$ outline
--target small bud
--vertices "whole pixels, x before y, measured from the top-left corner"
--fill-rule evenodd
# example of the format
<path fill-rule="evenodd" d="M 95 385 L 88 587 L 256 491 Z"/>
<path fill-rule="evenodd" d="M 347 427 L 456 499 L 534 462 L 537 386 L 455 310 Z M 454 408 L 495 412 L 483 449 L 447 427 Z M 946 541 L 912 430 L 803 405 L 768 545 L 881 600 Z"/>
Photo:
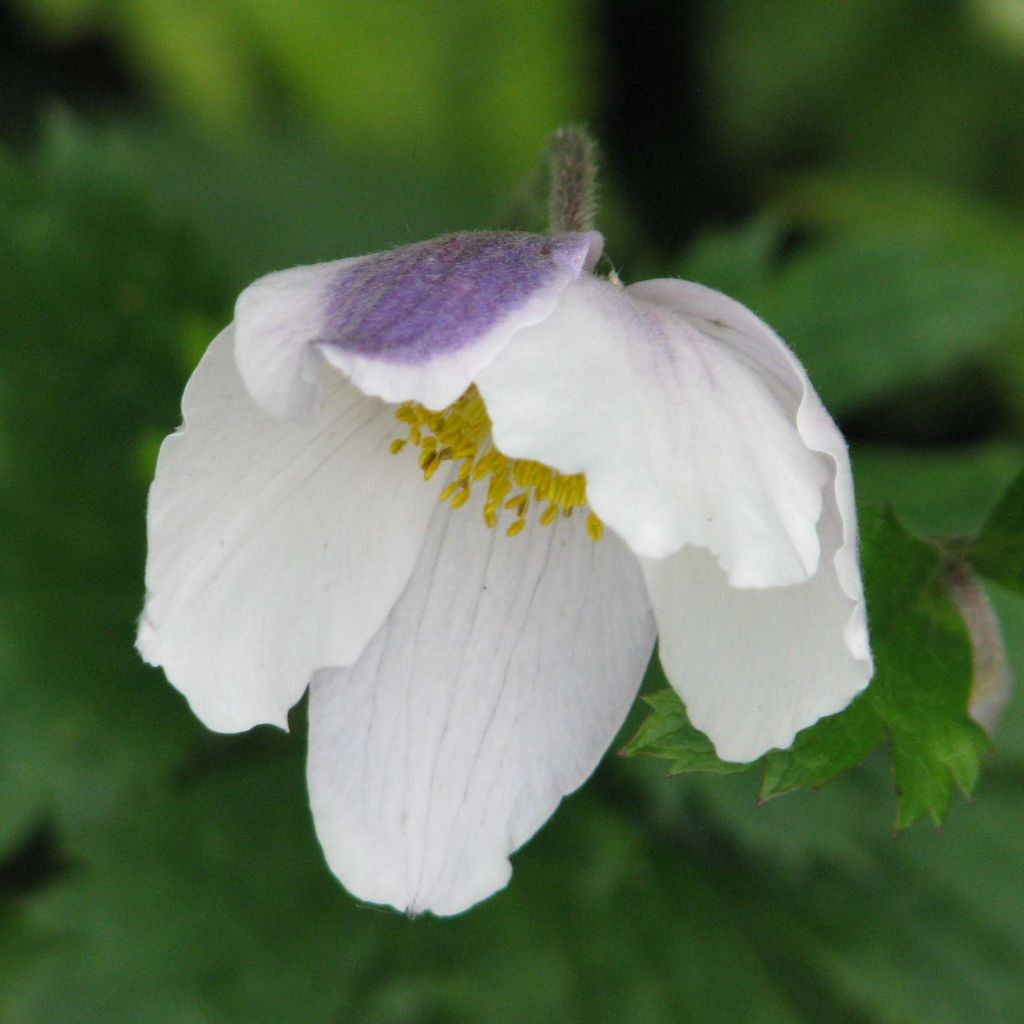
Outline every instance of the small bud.
<path fill-rule="evenodd" d="M 1012 681 L 997 618 L 988 598 L 964 561 L 953 557 L 947 559 L 945 569 L 951 595 L 962 615 L 971 641 L 973 661 L 973 669 L 968 709 L 969 716 L 991 736 L 997 727 L 1010 695 Z"/>

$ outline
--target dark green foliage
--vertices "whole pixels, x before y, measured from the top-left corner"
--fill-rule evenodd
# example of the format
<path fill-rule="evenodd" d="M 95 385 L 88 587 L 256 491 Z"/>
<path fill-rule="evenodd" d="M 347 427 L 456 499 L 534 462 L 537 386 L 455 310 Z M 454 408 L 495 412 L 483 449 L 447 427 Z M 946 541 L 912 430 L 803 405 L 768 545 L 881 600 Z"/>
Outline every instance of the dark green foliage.
<path fill-rule="evenodd" d="M 1024 471 L 1014 481 L 986 521 L 979 535 L 970 546 L 969 555 L 972 563 L 982 575 L 1018 593 L 1024 594 Z"/>
<path fill-rule="evenodd" d="M 0 275 L 7 283 L 0 411 L 0 535 L 18 542 L 0 545 L 0 695 L 4 708 L 0 728 L 0 851 L 52 814 L 69 830 L 93 826 L 141 786 L 152 785 L 201 735 L 178 700 L 136 656 L 131 646 L 141 598 L 145 497 L 148 473 L 142 442 L 177 425 L 180 390 L 187 371 L 181 338 L 191 317 L 212 315 L 221 303 L 209 265 L 201 258 L 187 230 L 154 215 L 126 155 L 91 146 L 84 135 L 62 121 L 32 167 L 6 169 L 6 201 L 0 207 Z"/>

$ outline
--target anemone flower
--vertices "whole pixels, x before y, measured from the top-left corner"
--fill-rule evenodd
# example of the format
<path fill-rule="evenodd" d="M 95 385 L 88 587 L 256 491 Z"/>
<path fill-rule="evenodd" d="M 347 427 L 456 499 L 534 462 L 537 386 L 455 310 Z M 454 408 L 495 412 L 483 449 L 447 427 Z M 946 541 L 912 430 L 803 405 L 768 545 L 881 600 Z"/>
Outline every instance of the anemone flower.
<path fill-rule="evenodd" d="M 714 290 L 677 279 L 623 285 L 594 275 L 603 240 L 594 231 L 541 235 L 494 232 L 456 234 L 388 252 L 271 273 L 241 293 L 233 322 L 213 341 L 184 391 L 184 427 L 163 443 L 150 496 L 147 597 L 137 644 L 148 662 L 161 666 L 207 727 L 227 733 L 285 719 L 309 685 L 309 792 L 316 829 L 331 869 L 356 897 L 410 911 L 454 915 L 504 886 L 512 873 L 508 858 L 591 773 L 626 717 L 656 643 L 665 675 L 723 759 L 744 762 L 791 743 L 797 731 L 846 706 L 872 673 L 859 568 L 851 473 L 844 441 L 790 349 L 752 312 Z"/>

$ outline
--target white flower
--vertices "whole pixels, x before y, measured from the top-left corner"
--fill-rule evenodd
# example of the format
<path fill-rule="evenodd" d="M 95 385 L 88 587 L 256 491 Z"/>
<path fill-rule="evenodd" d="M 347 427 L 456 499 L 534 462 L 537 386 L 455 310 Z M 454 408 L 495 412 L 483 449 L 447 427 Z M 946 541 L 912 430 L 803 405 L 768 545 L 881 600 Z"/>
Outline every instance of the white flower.
<path fill-rule="evenodd" d="M 721 294 L 689 282 L 656 279 L 626 288 L 591 275 L 603 242 L 598 234 L 477 233 L 451 236 L 386 253 L 272 273 L 241 294 L 233 323 L 214 340 L 184 391 L 184 428 L 164 442 L 150 498 L 147 597 L 138 643 L 210 728 L 231 733 L 265 722 L 285 726 L 287 711 L 310 685 L 309 789 L 316 827 L 331 868 L 356 897 L 410 911 L 455 914 L 503 887 L 511 874 L 508 858 L 592 772 L 635 698 L 658 631 L 664 672 L 722 758 L 742 762 L 791 743 L 796 731 L 845 706 L 872 675 L 859 570 L 851 474 L 844 442 L 793 354 L 757 316 Z"/>

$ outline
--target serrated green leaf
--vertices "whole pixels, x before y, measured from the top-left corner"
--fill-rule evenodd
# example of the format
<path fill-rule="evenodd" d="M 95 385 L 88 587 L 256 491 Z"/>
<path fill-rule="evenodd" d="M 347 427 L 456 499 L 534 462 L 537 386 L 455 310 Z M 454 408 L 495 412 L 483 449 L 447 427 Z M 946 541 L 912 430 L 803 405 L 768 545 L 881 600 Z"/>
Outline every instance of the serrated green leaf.
<path fill-rule="evenodd" d="M 977 537 L 970 546 L 969 556 L 971 562 L 980 573 L 989 579 L 1019 593 L 1024 593 L 1024 470 L 1011 484 L 992 511 Z"/>
<path fill-rule="evenodd" d="M 862 555 L 876 670 L 869 692 L 872 705 L 888 734 L 897 789 L 900 795 L 897 828 L 904 828 L 926 816 L 940 823 L 948 811 L 954 786 L 969 792 L 976 781 L 980 763 L 989 746 L 985 733 L 966 715 L 972 668 L 970 641 L 962 617 L 950 597 L 943 578 L 942 557 L 936 548 L 908 534 L 891 511 L 864 510 L 861 517 Z"/>
<path fill-rule="evenodd" d="M 622 749 L 625 755 L 647 754 L 671 761 L 670 775 L 696 771 L 723 773 L 743 772 L 752 768 L 751 764 L 726 762 L 718 758 L 709 739 L 690 723 L 683 704 L 673 690 L 667 689 L 641 697 L 654 711 L 642 724 L 636 734 Z"/>
<path fill-rule="evenodd" d="M 764 800 L 802 788 L 822 786 L 864 759 L 884 738 L 884 729 L 873 708 L 868 693 L 863 693 L 843 712 L 823 719 L 801 732 L 788 750 L 769 752 L 763 759 L 764 770 L 760 788 L 760 798 Z"/>

